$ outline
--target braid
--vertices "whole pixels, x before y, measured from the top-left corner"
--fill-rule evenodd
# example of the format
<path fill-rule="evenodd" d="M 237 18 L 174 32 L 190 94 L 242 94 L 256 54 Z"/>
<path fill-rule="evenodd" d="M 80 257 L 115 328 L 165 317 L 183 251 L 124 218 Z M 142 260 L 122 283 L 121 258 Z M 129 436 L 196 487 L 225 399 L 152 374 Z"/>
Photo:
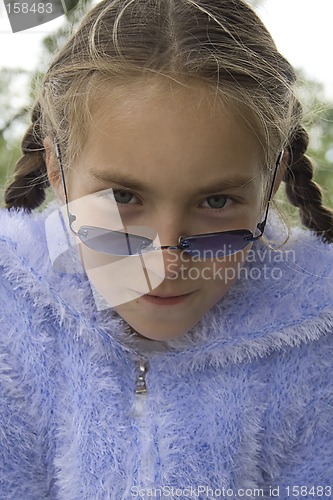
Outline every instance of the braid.
<path fill-rule="evenodd" d="M 33 107 L 32 118 L 32 123 L 26 132 L 21 143 L 21 148 L 23 155 L 17 163 L 14 170 L 14 179 L 6 188 L 4 194 L 5 208 L 9 209 L 13 208 L 17 209 L 24 208 L 30 212 L 42 204 L 45 199 L 45 190 L 49 185 L 46 166 L 44 156 L 44 149 L 40 125 L 41 115 L 39 103 Z"/>
<path fill-rule="evenodd" d="M 311 161 L 305 155 L 308 146 L 309 140 L 308 134 L 304 128 L 300 126 L 293 135 L 289 148 L 290 158 L 288 167 L 283 179 L 286 184 L 286 193 L 289 200 L 293 205 L 299 208 L 301 222 L 309 229 L 315 232 L 325 243 L 333 243 L 333 213 L 328 209 L 322 205 L 322 193 L 320 187 L 312 180 L 313 176 L 313 167 Z"/>

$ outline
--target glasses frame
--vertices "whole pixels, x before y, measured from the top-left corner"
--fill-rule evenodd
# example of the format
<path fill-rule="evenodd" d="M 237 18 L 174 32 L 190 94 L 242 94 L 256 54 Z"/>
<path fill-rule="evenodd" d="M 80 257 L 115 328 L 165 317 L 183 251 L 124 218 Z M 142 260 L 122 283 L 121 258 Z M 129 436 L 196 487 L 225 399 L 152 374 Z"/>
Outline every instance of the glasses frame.
<path fill-rule="evenodd" d="M 267 221 L 270 204 L 277 174 L 283 155 L 284 149 L 279 154 L 276 162 L 271 186 L 266 207 L 265 215 L 263 221 L 257 224 L 257 228 L 261 234 L 255 236 L 249 229 L 240 229 L 234 230 L 200 234 L 187 236 L 180 236 L 177 245 L 165 245 L 158 247 L 151 247 L 150 250 L 165 250 L 163 249 L 186 251 L 189 245 L 189 241 L 199 238 L 218 235 L 225 235 L 230 234 L 234 235 L 242 233 L 245 241 L 252 242 L 257 240 L 262 237 L 264 232 Z M 65 195 L 66 207 L 70 230 L 84 243 L 80 236 L 83 236 L 80 233 L 81 227 L 78 232 L 71 226 L 76 219 L 76 216 L 69 211 L 68 204 L 68 197 L 64 174 L 62 158 L 59 142 L 55 137 L 54 142 L 55 150 L 60 170 L 62 183 Z M 93 227 L 91 226 L 81 226 L 86 228 Z M 244 247 L 234 253 L 241 251 Z M 128 237 L 128 233 L 121 233 L 127 235 Z M 140 254 L 131 254 L 135 256 Z"/>

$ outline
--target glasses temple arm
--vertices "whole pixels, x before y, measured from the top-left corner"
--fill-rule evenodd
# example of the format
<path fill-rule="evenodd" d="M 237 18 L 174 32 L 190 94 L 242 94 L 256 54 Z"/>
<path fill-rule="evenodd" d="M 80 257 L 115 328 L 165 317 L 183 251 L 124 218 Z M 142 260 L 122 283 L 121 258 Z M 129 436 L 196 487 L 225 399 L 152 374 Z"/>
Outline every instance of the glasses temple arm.
<path fill-rule="evenodd" d="M 68 203 L 68 197 L 64 174 L 62 161 L 62 157 L 58 140 L 55 137 L 54 142 L 55 150 L 60 170 L 61 178 L 65 196 L 66 207 L 68 216 L 70 229 L 77 235 L 77 233 L 72 227 L 72 223 L 76 220 L 76 216 L 72 214 L 69 212 Z"/>
<path fill-rule="evenodd" d="M 268 216 L 268 213 L 270 205 L 272 195 L 276 178 L 279 166 L 280 166 L 283 154 L 284 151 L 282 150 L 279 155 L 277 159 L 274 173 L 272 182 L 268 199 L 267 204 L 267 206 L 264 219 L 262 222 L 257 224 L 257 228 L 261 231 L 261 234 L 263 234 L 266 224 Z"/>

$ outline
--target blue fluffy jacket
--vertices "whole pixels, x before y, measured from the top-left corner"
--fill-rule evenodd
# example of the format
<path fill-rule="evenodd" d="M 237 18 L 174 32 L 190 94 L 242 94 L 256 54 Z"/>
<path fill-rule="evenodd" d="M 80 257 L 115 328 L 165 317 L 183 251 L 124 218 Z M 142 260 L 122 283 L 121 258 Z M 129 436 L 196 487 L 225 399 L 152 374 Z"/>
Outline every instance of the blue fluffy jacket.
<path fill-rule="evenodd" d="M 209 311 L 191 331 L 179 338 L 164 343 L 165 350 L 140 351 L 121 318 L 111 309 L 97 310 L 86 274 L 65 274 L 53 269 L 45 238 L 45 217 L 55 208 L 51 204 L 42 214 L 0 211 L 0 498 L 20 500 L 58 499 L 63 500 L 126 500 L 137 497 L 174 498 L 333 498 L 333 248 L 298 228 L 284 248 L 295 253 L 267 250 L 262 241 L 255 244 L 257 262 L 245 263 L 250 274 L 236 282 L 226 296 Z M 141 363 L 145 363 L 147 394 L 135 394 Z M 259 266 L 267 268 L 265 278 L 249 271 Z M 280 231 L 271 218 L 268 232 L 271 236 Z"/>

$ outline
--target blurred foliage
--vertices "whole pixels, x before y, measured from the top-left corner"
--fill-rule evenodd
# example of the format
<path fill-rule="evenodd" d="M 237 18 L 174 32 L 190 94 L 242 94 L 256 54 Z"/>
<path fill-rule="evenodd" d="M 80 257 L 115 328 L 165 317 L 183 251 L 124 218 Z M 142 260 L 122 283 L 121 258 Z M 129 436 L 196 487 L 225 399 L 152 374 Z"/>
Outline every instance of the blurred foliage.
<path fill-rule="evenodd" d="M 63 21 L 62 26 L 42 40 L 42 52 L 38 71 L 32 72 L 21 69 L 2 68 L 0 75 L 0 108 L 2 112 L 0 119 L 0 206 L 3 206 L 3 191 L 13 178 L 15 165 L 21 154 L 20 144 L 24 134 L 30 122 L 30 114 L 36 94 L 35 90 L 39 83 L 43 74 L 47 69 L 48 64 L 52 56 L 65 42 L 72 31 L 89 8 L 97 0 L 79 0 L 79 4 L 74 0 L 68 0 L 66 4 L 69 11 L 62 17 Z M 50 188 L 45 203 L 39 208 L 40 212 L 52 197 L 52 192 Z M 71 10 L 70 4 L 76 7 Z"/>
<path fill-rule="evenodd" d="M 83 15 L 96 0 L 81 0 L 77 7 L 67 13 L 63 18 L 63 25 L 54 33 L 49 35 L 42 40 L 43 50 L 39 71 L 33 74 L 21 69 L 2 69 L 0 76 L 0 107 L 2 111 L 0 119 L 0 187 L 10 183 L 13 176 L 14 165 L 20 156 L 20 142 L 30 120 L 30 111 L 34 98 L 35 88 L 47 66 L 52 54 L 60 48 Z M 315 180 L 322 186 L 324 193 L 324 202 L 333 209 L 333 103 L 328 101 L 324 93 L 323 84 L 310 80 L 299 70 L 298 95 L 305 108 L 304 120 L 310 135 L 310 146 L 308 153 L 314 160 L 316 165 Z M 287 201 L 282 187 L 277 196 L 278 204 L 291 218 L 294 223 L 297 219 L 297 211 Z M 250 4 L 256 8 L 266 0 L 247 0 Z M 50 189 L 46 201 L 40 209 L 42 211 L 45 205 L 53 197 Z M 2 204 L 3 197 L 0 189 L 0 204 Z"/>
<path fill-rule="evenodd" d="M 25 92 L 22 97 L 22 87 L 26 89 L 27 83 L 32 77 L 27 71 L 20 69 L 3 68 L 0 75 L 0 108 L 1 110 L 0 121 L 0 193 L 2 202 L 2 187 L 7 179 L 9 178 L 12 172 L 12 167 L 16 162 L 20 156 L 19 137 L 23 134 L 28 122 L 28 110 L 30 102 L 29 92 Z"/>

